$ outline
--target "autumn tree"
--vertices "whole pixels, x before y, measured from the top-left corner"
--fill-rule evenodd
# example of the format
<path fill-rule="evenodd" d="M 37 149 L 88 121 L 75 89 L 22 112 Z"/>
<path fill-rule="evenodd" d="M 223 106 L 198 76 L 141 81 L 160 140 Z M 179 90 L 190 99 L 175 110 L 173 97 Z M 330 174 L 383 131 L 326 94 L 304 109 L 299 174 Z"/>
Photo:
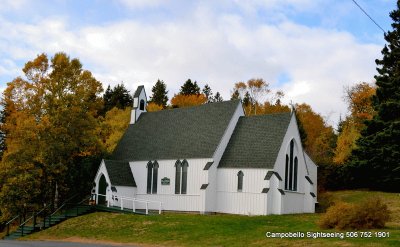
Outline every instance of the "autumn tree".
<path fill-rule="evenodd" d="M 311 106 L 303 103 L 295 106 L 296 115 L 298 120 L 304 129 L 306 139 L 304 143 L 304 147 L 307 152 L 314 161 L 318 164 L 331 164 L 335 146 L 336 142 L 336 137 L 333 130 L 331 126 L 327 125 L 322 116 L 316 113 L 312 110 Z"/>
<path fill-rule="evenodd" d="M 163 80 L 158 79 L 156 83 L 152 88 L 152 95 L 150 98 L 149 104 L 150 103 L 154 103 L 154 104 L 162 107 L 162 109 L 165 109 L 167 106 L 168 98 L 167 93 L 168 95 L 168 91 L 166 89 L 166 85 Z"/>
<path fill-rule="evenodd" d="M 181 87 L 180 93 L 176 95 L 171 99 L 171 103 L 174 108 L 178 108 L 185 107 L 200 105 L 206 103 L 208 99 L 205 94 L 201 94 L 199 86 L 198 86 L 196 81 L 192 83 L 191 79 L 188 79 Z M 211 93 L 211 88 L 210 91 Z"/>
<path fill-rule="evenodd" d="M 356 144 L 357 148 L 353 151 L 350 164 L 354 169 L 354 176 L 357 186 L 383 190 L 388 191 L 400 191 L 400 141 L 400 69 L 399 65 L 400 57 L 400 1 L 397 1 L 397 8 L 389 14 L 393 21 L 392 26 L 393 30 L 387 32 L 384 36 L 387 43 L 382 50 L 382 59 L 376 59 L 378 75 L 375 76 L 376 84 L 376 94 L 373 98 L 373 107 L 376 112 L 372 119 L 365 121 L 366 126 Z"/>
<path fill-rule="evenodd" d="M 172 103 L 173 107 L 178 108 L 186 107 L 195 106 L 203 104 L 207 102 L 207 99 L 204 94 L 190 95 L 183 95 L 177 94 L 179 95 L 175 95 L 171 100 L 171 105 Z"/>
<path fill-rule="evenodd" d="M 254 78 L 245 82 L 241 82 L 235 83 L 232 96 L 231 95 L 231 99 L 238 98 L 242 99 L 243 104 L 245 108 L 246 115 L 252 115 L 263 114 L 263 108 L 262 104 L 269 101 L 269 105 L 274 105 L 273 101 L 276 101 L 276 99 L 279 99 L 279 103 L 280 105 L 280 100 L 283 96 L 283 92 L 280 91 L 276 92 L 271 98 L 271 90 L 269 87 L 269 83 L 264 80 L 260 78 Z"/>
<path fill-rule="evenodd" d="M 120 109 L 115 107 L 106 113 L 103 121 L 101 121 L 101 138 L 104 145 L 107 153 L 111 154 L 122 137 L 126 130 L 128 126 L 130 121 L 130 117 L 132 108 L 127 106 L 125 109 Z"/>
<path fill-rule="evenodd" d="M 8 215 L 16 210 L 20 209 L 20 204 L 13 208 L 14 200 L 21 198 L 21 203 L 53 203 L 59 199 L 56 195 L 64 196 L 73 188 L 79 189 L 79 181 L 72 179 L 73 174 L 77 174 L 81 171 L 80 163 L 74 161 L 99 153 L 101 148 L 98 132 L 99 128 L 98 113 L 102 108 L 102 100 L 100 96 L 102 89 L 101 83 L 96 80 L 89 71 L 83 69 L 79 59 L 72 59 L 64 53 L 56 53 L 49 62 L 47 55 L 43 54 L 39 55 L 33 60 L 26 63 L 23 69 L 25 77 L 18 77 L 6 85 L 1 103 L 7 116 L 5 121 L 0 128 L 7 133 L 6 143 L 7 147 L 0 165 L 0 204 L 3 215 Z"/>
<path fill-rule="evenodd" d="M 347 161 L 351 154 L 352 150 L 356 148 L 356 142 L 365 126 L 364 121 L 372 119 L 375 112 L 372 106 L 372 98 L 375 93 L 375 87 L 367 83 L 363 82 L 357 84 L 352 87 L 345 88 L 345 100 L 348 104 L 348 109 L 350 114 L 347 116 L 345 120 L 340 123 L 340 129 L 334 156 L 333 161 L 337 164 L 343 164 Z"/>
<path fill-rule="evenodd" d="M 162 105 L 159 105 L 153 102 L 151 102 L 147 104 L 146 108 L 147 112 L 152 112 L 159 111 L 164 109 Z"/>

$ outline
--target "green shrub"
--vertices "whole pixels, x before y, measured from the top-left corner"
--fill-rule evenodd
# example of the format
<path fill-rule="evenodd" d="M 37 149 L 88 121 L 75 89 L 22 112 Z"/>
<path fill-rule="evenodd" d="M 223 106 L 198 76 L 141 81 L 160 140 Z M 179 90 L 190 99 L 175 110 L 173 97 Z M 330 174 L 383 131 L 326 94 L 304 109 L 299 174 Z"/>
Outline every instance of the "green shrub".
<path fill-rule="evenodd" d="M 379 198 L 371 198 L 366 200 L 359 204 L 352 204 L 343 202 L 339 202 L 329 208 L 325 214 L 321 217 L 318 223 L 319 226 L 324 229 L 333 228 L 340 230 L 347 229 L 362 229 L 383 228 L 390 217 L 390 213 L 386 204 L 382 203 Z"/>

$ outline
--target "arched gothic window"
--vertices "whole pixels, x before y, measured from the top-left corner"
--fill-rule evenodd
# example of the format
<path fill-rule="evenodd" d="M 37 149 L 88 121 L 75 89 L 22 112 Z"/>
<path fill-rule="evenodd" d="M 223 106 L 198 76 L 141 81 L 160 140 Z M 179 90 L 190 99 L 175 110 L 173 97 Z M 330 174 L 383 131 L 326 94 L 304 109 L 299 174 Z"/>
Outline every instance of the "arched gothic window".
<path fill-rule="evenodd" d="M 298 164 L 298 159 L 296 155 L 295 157 L 294 150 L 294 141 L 293 138 L 290 142 L 289 149 L 289 154 L 286 155 L 285 166 L 285 190 L 297 191 L 297 184 Z"/>
<path fill-rule="evenodd" d="M 177 160 L 175 164 L 176 169 L 175 182 L 175 194 L 186 194 L 187 192 L 187 181 L 188 165 L 189 167 L 187 160 L 183 160 L 182 162 L 178 160 Z"/>
<path fill-rule="evenodd" d="M 240 192 L 242 192 L 243 188 L 243 179 L 244 173 L 241 171 L 239 171 L 237 175 L 238 179 L 237 191 Z"/>
<path fill-rule="evenodd" d="M 157 194 L 157 190 L 158 174 L 158 168 L 159 166 L 157 161 L 153 161 L 155 162 L 153 164 L 150 160 L 147 165 L 147 194 Z"/>
<path fill-rule="evenodd" d="M 140 105 L 139 109 L 142 111 L 144 111 L 145 106 L 145 102 L 142 98 L 142 100 L 140 100 Z"/>

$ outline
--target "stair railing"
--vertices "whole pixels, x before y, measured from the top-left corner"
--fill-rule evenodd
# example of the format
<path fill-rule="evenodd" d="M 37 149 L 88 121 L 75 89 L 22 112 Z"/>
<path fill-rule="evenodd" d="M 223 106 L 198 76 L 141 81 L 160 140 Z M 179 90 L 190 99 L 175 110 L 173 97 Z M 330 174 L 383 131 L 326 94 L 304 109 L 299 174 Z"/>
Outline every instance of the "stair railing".
<path fill-rule="evenodd" d="M 76 194 L 71 197 L 65 200 L 61 206 L 56 209 L 53 213 L 49 214 L 48 221 L 49 219 L 49 228 L 51 225 L 51 217 L 53 216 L 66 206 L 68 203 L 70 201 L 78 196 L 78 194 Z M 66 212 L 65 210 L 64 216 L 66 217 Z M 45 222 L 44 223 L 45 225 Z"/>
<path fill-rule="evenodd" d="M 15 216 L 10 220 L 6 223 L 7 233 L 6 231 L 6 236 L 9 236 L 10 227 L 11 223 L 12 223 L 16 220 L 20 218 L 20 215 L 17 215 Z"/>

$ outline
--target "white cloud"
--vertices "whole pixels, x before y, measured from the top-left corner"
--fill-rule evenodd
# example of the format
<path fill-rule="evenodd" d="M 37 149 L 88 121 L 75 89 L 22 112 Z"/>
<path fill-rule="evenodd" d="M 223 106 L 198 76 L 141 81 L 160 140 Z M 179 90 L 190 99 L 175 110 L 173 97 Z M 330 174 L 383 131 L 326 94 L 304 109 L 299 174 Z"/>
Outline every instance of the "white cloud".
<path fill-rule="evenodd" d="M 0 20 L 0 49 L 11 58 L 27 61 L 43 51 L 51 55 L 58 51 L 65 51 L 73 57 L 79 57 L 84 66 L 92 71 L 105 85 L 123 82 L 132 92 L 139 84 L 144 84 L 149 95 L 152 86 L 158 78 L 163 79 L 166 83 L 171 96 L 178 91 L 183 82 L 188 78 L 199 81 L 203 85 L 209 83 L 214 92 L 220 91 L 224 99 L 229 99 L 233 84 L 238 81 L 245 81 L 254 77 L 263 77 L 276 89 L 283 89 L 286 94 L 285 102 L 308 103 L 317 111 L 325 115 L 332 115 L 331 121 L 337 121 L 339 113 L 346 113 L 346 107 L 342 99 L 343 86 L 361 81 L 372 81 L 375 70 L 374 60 L 379 54 L 380 46 L 368 44 L 361 44 L 349 33 L 303 26 L 286 20 L 276 25 L 258 23 L 254 25 L 248 25 L 245 17 L 230 13 L 216 13 L 207 6 L 202 5 L 192 13 L 192 17 L 188 19 L 144 24 L 139 21 L 129 20 L 98 26 L 90 26 L 73 29 L 62 19 L 47 18 L 37 23 L 27 24 L 14 23 L 6 20 Z M 283 73 L 288 74 L 291 80 L 283 85 L 277 85 L 278 76 Z M 0 60 L 0 72 L 4 72 L 5 64 Z M 139 6 L 141 1 L 133 1 L 127 4 Z M 302 0 L 306 4 L 312 5 L 312 1 Z M 284 1 L 289 4 L 299 1 Z"/>
<path fill-rule="evenodd" d="M 28 3 L 30 1 L 26 0 L 2 0 L 0 6 L 0 12 L 10 11 L 11 10 L 18 10 L 25 7 Z"/>
<path fill-rule="evenodd" d="M 167 0 L 118 0 L 116 1 L 123 5 L 133 9 L 148 7 L 153 7 L 161 5 L 168 4 L 169 1 Z"/>

